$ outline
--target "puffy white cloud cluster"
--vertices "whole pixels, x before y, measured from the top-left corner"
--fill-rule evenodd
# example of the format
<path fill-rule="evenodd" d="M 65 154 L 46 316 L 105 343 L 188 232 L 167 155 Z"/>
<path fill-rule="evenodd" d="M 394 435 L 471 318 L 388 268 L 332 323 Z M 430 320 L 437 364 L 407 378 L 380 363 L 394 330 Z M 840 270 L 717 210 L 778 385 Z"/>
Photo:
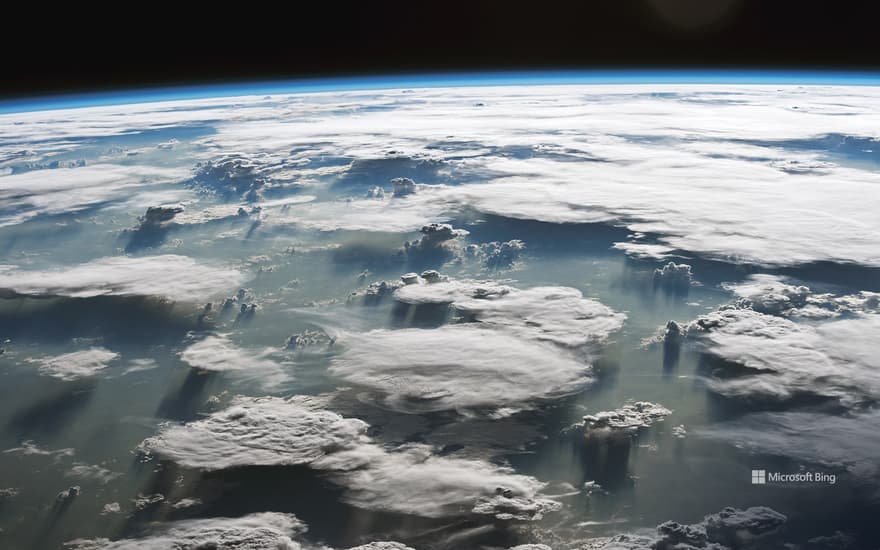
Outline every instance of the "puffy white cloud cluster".
<path fill-rule="evenodd" d="M 74 455 L 75 451 L 73 448 L 64 448 L 53 450 L 46 449 L 39 447 L 33 440 L 25 440 L 17 447 L 10 448 L 2 451 L 5 454 L 28 456 L 45 456 L 54 458 L 57 461 L 64 457 L 69 457 Z"/>
<path fill-rule="evenodd" d="M 739 305 L 763 313 L 791 317 L 813 318 L 818 319 L 837 316 L 845 313 L 880 312 L 880 293 L 865 291 L 848 295 L 836 295 L 829 293 L 816 293 L 807 286 L 795 284 L 780 276 L 764 274 L 750 275 L 744 282 L 723 284 L 724 288 L 732 292 L 741 299 Z"/>
<path fill-rule="evenodd" d="M 834 399 L 849 407 L 874 401 L 880 397 L 880 357 L 876 352 L 876 343 L 880 337 L 880 314 L 869 314 L 823 322 L 817 325 L 805 324 L 743 308 L 727 307 L 701 317 L 686 326 L 684 331 L 689 338 L 696 338 L 705 352 L 742 366 L 735 376 L 713 377 L 706 382 L 713 391 L 732 397 L 784 400 L 809 395 Z"/>
<path fill-rule="evenodd" d="M 38 216 L 74 213 L 112 203 L 130 200 L 133 194 L 151 185 L 176 182 L 185 177 L 186 172 L 178 169 L 151 166 L 98 164 L 79 167 L 29 171 L 8 175 L 0 175 L 0 227 L 18 224 Z"/>
<path fill-rule="evenodd" d="M 479 460 L 434 456 L 431 448 L 424 445 L 406 445 L 389 452 L 374 444 L 370 444 L 328 455 L 312 464 L 315 467 L 330 470 L 335 481 L 346 488 L 343 499 L 358 507 L 431 517 L 459 516 L 472 514 L 489 515 L 502 520 L 540 520 L 544 514 L 561 509 L 561 503 L 540 496 L 539 491 L 546 485 L 532 477 L 513 473 L 510 469 Z"/>
<path fill-rule="evenodd" d="M 505 269 L 511 267 L 520 257 L 526 249 L 526 245 L 524 241 L 518 239 L 515 239 L 504 242 L 493 241 L 486 243 L 468 245 L 464 250 L 465 257 L 479 259 L 488 269 Z"/>
<path fill-rule="evenodd" d="M 380 391 L 385 395 L 382 403 L 396 410 L 407 412 L 421 412 L 471 408 L 526 407 L 534 400 L 552 398 L 578 391 L 592 381 L 590 367 L 573 355 L 545 343 L 528 340 L 502 331 L 464 324 L 428 329 L 375 330 L 359 334 L 345 334 L 339 338 L 345 350 L 332 360 L 330 372 L 354 384 Z"/>
<path fill-rule="evenodd" d="M 149 494 L 146 495 L 139 493 L 136 498 L 131 500 L 134 505 L 134 509 L 137 511 L 142 511 L 162 504 L 165 500 L 165 496 L 161 493 Z"/>
<path fill-rule="evenodd" d="M 403 177 L 391 179 L 391 183 L 393 188 L 393 195 L 396 197 L 402 197 L 416 193 L 417 189 L 416 184 L 411 178 Z"/>
<path fill-rule="evenodd" d="M 267 549 L 288 550 L 302 550 L 306 548 L 294 539 L 306 530 L 305 525 L 293 515 L 273 512 L 263 512 L 235 518 L 217 518 L 190 520 L 174 522 L 161 527 L 157 533 L 139 538 L 123 539 L 112 541 L 108 539 L 78 539 L 67 542 L 64 547 L 73 550 L 152 550 L 212 548 L 234 548 L 238 550 L 263 550 Z"/>
<path fill-rule="evenodd" d="M 669 262 L 662 267 L 654 270 L 653 275 L 653 279 L 654 285 L 676 291 L 683 291 L 688 289 L 693 282 L 693 278 L 692 269 L 690 265 L 682 263 Z"/>
<path fill-rule="evenodd" d="M 703 521 L 708 541 L 736 547 L 773 533 L 787 521 L 787 517 L 768 507 L 760 506 L 748 508 L 744 510 L 729 507 L 717 513 L 706 516 Z"/>
<path fill-rule="evenodd" d="M 675 250 L 674 248 L 664 244 L 627 241 L 613 243 L 613 249 L 621 250 L 629 256 L 640 259 L 661 260 L 667 259 Z"/>
<path fill-rule="evenodd" d="M 447 278 L 430 282 L 424 277 L 409 278 L 410 283 L 394 291 L 395 300 L 407 304 L 419 305 L 428 304 L 453 304 L 459 300 L 466 300 L 472 297 L 479 297 L 486 298 L 502 296 L 517 290 L 513 287 L 490 281 L 475 281 L 451 279 Z"/>
<path fill-rule="evenodd" d="M 606 223 L 624 225 L 632 231 L 656 236 L 656 244 L 727 262 L 767 265 L 794 265 L 820 261 L 850 262 L 873 266 L 880 265 L 880 259 L 871 243 L 877 239 L 879 230 L 868 207 L 859 201 L 877 184 L 876 177 L 860 170 L 837 168 L 833 175 L 802 174 L 792 175 L 753 162 L 709 159 L 701 155 L 641 144 L 621 143 L 619 153 L 623 157 L 607 163 L 575 163 L 541 159 L 488 161 L 486 170 L 510 174 L 486 184 L 466 185 L 443 190 L 443 200 L 490 214 L 555 223 Z M 847 220 L 840 224 L 827 222 L 828 217 Z M 842 186 L 847 190 L 843 194 L 833 192 Z M 730 197 L 730 201 L 718 201 L 718 197 Z"/>
<path fill-rule="evenodd" d="M 234 518 L 217 518 L 186 520 L 157 525 L 153 533 L 136 538 L 113 540 L 104 538 L 92 539 L 77 539 L 66 542 L 63 547 L 70 550 L 189 550 L 214 549 L 261 550 L 333 550 L 325 545 L 314 545 L 302 539 L 307 529 L 306 525 L 292 514 L 273 512 L 261 512 Z M 347 550 L 414 550 L 404 544 L 390 541 L 377 541 L 353 547 Z"/>
<path fill-rule="evenodd" d="M 227 373 L 237 379 L 253 381 L 267 388 L 276 388 L 293 379 L 289 372 L 290 365 L 279 355 L 278 350 L 270 348 L 259 350 L 245 350 L 234 344 L 227 335 L 210 335 L 190 345 L 180 353 L 180 359 L 191 367 L 205 371 Z"/>
<path fill-rule="evenodd" d="M 574 426 L 588 437 L 624 434 L 628 435 L 636 433 L 639 429 L 649 427 L 655 422 L 662 420 L 673 412 L 661 405 L 644 401 L 639 401 L 626 404 L 615 410 L 598 412 L 593 414 L 584 416 L 582 422 Z"/>
<path fill-rule="evenodd" d="M 124 475 L 118 472 L 114 472 L 99 465 L 94 465 L 77 462 L 76 461 L 66 473 L 65 476 L 97 481 L 102 484 L 106 484 Z"/>
<path fill-rule="evenodd" d="M 455 280 L 428 270 L 421 275 L 405 274 L 400 284 L 375 287 L 384 294 L 393 289 L 395 301 L 413 306 L 450 305 L 465 321 L 432 329 L 375 330 L 365 333 L 341 334 L 339 341 L 343 351 L 332 359 L 330 372 L 352 383 L 382 392 L 384 404 L 399 411 L 417 412 L 487 408 L 511 413 L 520 408 L 532 406 L 532 402 L 578 391 L 591 381 L 590 366 L 582 357 L 592 345 L 604 343 L 612 333 L 622 326 L 625 316 L 592 299 L 584 298 L 579 290 L 565 287 L 539 287 L 523 290 L 493 282 Z"/>
<path fill-rule="evenodd" d="M 441 195 L 442 185 L 435 189 L 423 190 L 417 195 L 407 195 L 395 197 L 377 196 L 368 198 L 324 201 L 316 201 L 300 205 L 293 205 L 275 219 L 280 223 L 291 223 L 301 227 L 323 231 L 334 231 L 339 230 L 385 232 L 408 232 L 417 231 L 430 222 L 440 223 L 448 221 L 450 209 Z"/>
<path fill-rule="evenodd" d="M 101 296 L 155 296 L 186 302 L 203 301 L 241 285 L 246 278 L 242 273 L 232 268 L 199 263 L 189 257 L 177 255 L 158 255 L 142 257 L 119 256 L 102 258 L 67 268 L 41 271 L 31 271 L 16 269 L 0 270 L 0 293 L 24 296 L 58 296 L 78 298 Z"/>
<path fill-rule="evenodd" d="M 396 300 L 409 304 L 447 303 L 463 314 L 471 317 L 482 326 L 501 330 L 527 339 L 550 342 L 566 347 L 574 347 L 603 342 L 615 331 L 621 328 L 626 316 L 609 308 L 595 300 L 583 297 L 579 290 L 567 287 L 536 287 L 523 290 L 491 282 L 447 280 L 428 284 L 408 285 L 397 290 L 394 295 Z"/>
<path fill-rule="evenodd" d="M 540 519 L 544 513 L 558 509 L 560 504 L 538 494 L 545 484 L 536 479 L 484 461 L 436 456 L 426 445 L 409 445 L 387 450 L 366 435 L 367 424 L 357 419 L 343 417 L 323 408 L 327 401 L 320 397 L 295 396 L 287 399 L 268 397 L 254 398 L 236 397 L 229 408 L 185 425 L 166 424 L 157 435 L 144 441 L 141 448 L 189 467 L 212 470 L 244 466 L 303 465 L 326 473 L 332 481 L 345 489 L 343 499 L 358 507 L 431 517 L 489 514 L 501 519 Z"/>
<path fill-rule="evenodd" d="M 348 549 L 349 550 L 413 550 L 412 548 L 401 543 L 388 541 L 378 541 L 369 543 Z"/>
<path fill-rule="evenodd" d="M 120 357 L 118 353 L 99 347 L 93 347 L 88 349 L 77 351 L 55 356 L 26 360 L 29 362 L 38 364 L 39 373 L 66 381 L 71 381 L 94 376 L 103 370 Z"/>
<path fill-rule="evenodd" d="M 285 349 L 292 351 L 300 351 L 298 352 L 328 350 L 335 342 L 335 337 L 331 336 L 322 330 L 316 330 L 308 329 L 298 333 L 291 335 L 286 342 Z"/>
<path fill-rule="evenodd" d="M 611 537 L 593 539 L 580 546 L 578 550 L 725 550 L 754 548 L 756 544 L 763 548 L 762 543 L 777 533 L 787 521 L 787 517 L 768 507 L 758 506 L 744 509 L 729 507 L 717 513 L 705 516 L 703 520 L 694 524 L 684 524 L 673 521 L 664 522 L 656 527 L 656 532 L 652 534 L 621 534 Z"/>
<path fill-rule="evenodd" d="M 482 325 L 512 333 L 522 338 L 549 342 L 568 348 L 574 348 L 586 345 L 604 343 L 611 334 L 622 327 L 626 315 L 616 311 L 595 300 L 583 297 L 579 290 L 567 287 L 537 287 L 509 292 L 505 294 L 482 296 L 478 286 L 476 292 L 469 292 L 467 296 L 451 303 L 456 310 L 472 317 Z"/>
<path fill-rule="evenodd" d="M 460 229 L 454 229 L 452 225 L 443 223 L 431 223 L 420 228 L 423 237 L 413 241 L 407 241 L 404 246 L 404 250 L 409 254 L 427 253 L 439 250 L 446 246 L 448 242 L 460 237 L 466 236 L 468 231 Z"/>
<path fill-rule="evenodd" d="M 218 195 L 224 198 L 236 200 L 244 200 L 248 202 L 254 202 L 261 198 L 263 188 L 271 184 L 270 180 L 264 173 L 265 167 L 252 159 L 239 156 L 233 156 L 204 162 L 199 164 L 192 178 L 192 184 L 204 190 Z"/>
<path fill-rule="evenodd" d="M 166 424 L 157 435 L 144 441 L 141 448 L 188 467 L 213 470 L 252 465 L 256 466 L 309 464 L 325 454 L 363 442 L 367 425 L 358 419 L 346 418 L 321 408 L 323 401 L 298 395 L 287 400 L 273 397 L 250 398 L 240 397 L 233 400 L 230 407 L 197 421 L 182 425 Z"/>

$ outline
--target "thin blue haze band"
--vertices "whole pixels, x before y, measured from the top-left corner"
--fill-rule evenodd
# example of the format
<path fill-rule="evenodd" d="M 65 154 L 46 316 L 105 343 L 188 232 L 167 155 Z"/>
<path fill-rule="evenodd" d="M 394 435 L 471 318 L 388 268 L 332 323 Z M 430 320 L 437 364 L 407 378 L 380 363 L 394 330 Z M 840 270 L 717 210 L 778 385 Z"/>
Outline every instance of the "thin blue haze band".
<path fill-rule="evenodd" d="M 575 71 L 447 73 L 386 76 L 368 76 L 291 80 L 283 80 L 130 90 L 15 99 L 0 101 L 0 113 L 8 113 L 96 106 L 115 105 L 186 99 L 197 99 L 254 95 L 416 88 L 522 85 L 605 84 L 753 84 L 776 85 L 846 85 L 873 86 L 880 85 L 880 73 L 835 71 L 703 70 L 610 70 L 584 71 Z"/>

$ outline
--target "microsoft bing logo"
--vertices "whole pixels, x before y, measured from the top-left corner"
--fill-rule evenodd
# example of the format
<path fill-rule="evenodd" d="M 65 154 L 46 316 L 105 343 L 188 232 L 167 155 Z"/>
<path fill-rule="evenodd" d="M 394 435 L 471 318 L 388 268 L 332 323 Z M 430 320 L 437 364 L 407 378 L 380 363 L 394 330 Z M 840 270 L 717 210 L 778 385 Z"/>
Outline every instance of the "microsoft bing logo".
<path fill-rule="evenodd" d="M 766 470 L 751 470 L 751 484 L 766 484 Z"/>

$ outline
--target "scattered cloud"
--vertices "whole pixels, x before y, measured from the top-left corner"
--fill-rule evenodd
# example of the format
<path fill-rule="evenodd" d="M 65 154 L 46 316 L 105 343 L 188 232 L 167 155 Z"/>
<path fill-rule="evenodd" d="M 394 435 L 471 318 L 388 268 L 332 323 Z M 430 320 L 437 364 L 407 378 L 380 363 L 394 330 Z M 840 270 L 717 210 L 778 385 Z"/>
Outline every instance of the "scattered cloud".
<path fill-rule="evenodd" d="M 451 280 L 442 280 L 403 286 L 394 293 L 395 299 L 401 302 L 412 304 L 448 303 L 459 312 L 474 319 L 482 327 L 497 329 L 531 340 L 551 342 L 558 345 L 571 348 L 592 344 L 603 343 L 614 332 L 620 329 L 627 315 L 615 311 L 595 300 L 584 297 L 579 290 L 567 287 L 538 287 L 522 290 L 492 282 Z"/>
<path fill-rule="evenodd" d="M 94 376 L 98 374 L 121 356 L 117 353 L 100 347 L 93 347 L 86 350 L 77 351 L 55 356 L 36 359 L 27 359 L 28 362 L 37 363 L 40 374 L 67 381 L 71 381 Z"/>
<path fill-rule="evenodd" d="M 180 359 L 191 367 L 205 371 L 226 373 L 238 379 L 253 381 L 268 389 L 277 388 L 292 380 L 289 362 L 280 355 L 278 350 L 271 348 L 259 350 L 247 350 L 239 347 L 232 342 L 228 335 L 209 335 L 190 345 L 180 353 Z"/>
<path fill-rule="evenodd" d="M 773 538 L 789 518 L 764 505 L 744 509 L 729 507 L 717 513 L 705 516 L 702 521 L 692 524 L 683 524 L 673 521 L 667 521 L 657 526 L 654 533 L 624 534 L 587 540 L 580 548 L 584 550 L 694 550 L 698 549 L 717 550 L 728 550 L 760 547 L 768 541 L 772 548 L 785 546 Z"/>
<path fill-rule="evenodd" d="M 659 268 L 655 269 L 653 273 L 653 279 L 654 285 L 673 291 L 681 292 L 686 290 L 694 283 L 692 268 L 689 264 L 670 262 Z"/>
<path fill-rule="evenodd" d="M 874 312 L 880 313 L 880 293 L 867 291 L 846 295 L 837 295 L 830 293 L 817 293 L 805 285 L 799 284 L 784 277 L 766 274 L 755 274 L 738 283 L 727 283 L 721 286 L 741 299 L 738 305 L 763 313 L 780 316 L 819 319 L 839 316 L 843 314 L 852 314 Z"/>
<path fill-rule="evenodd" d="M 335 413 L 320 408 L 321 401 L 315 403 L 313 398 L 298 396 L 287 400 L 271 397 L 234 399 L 230 408 L 213 414 L 204 419 L 183 425 L 169 424 L 163 427 L 158 435 L 145 441 L 142 447 L 188 467 L 214 470 L 251 465 L 292 465 L 309 464 L 327 453 L 360 442 L 368 426 L 358 419 L 344 418 Z"/>
<path fill-rule="evenodd" d="M 364 333 L 346 333 L 337 340 L 344 350 L 332 359 L 330 372 L 350 383 L 385 393 L 384 404 L 396 410 L 413 413 L 444 410 L 477 408 L 526 407 L 535 400 L 552 398 L 576 392 L 592 382 L 590 366 L 572 355 L 549 344 L 528 340 L 506 332 L 471 324 L 459 324 L 430 329 L 375 330 Z"/>
<path fill-rule="evenodd" d="M 621 327 L 626 317 L 595 300 L 584 298 L 580 291 L 565 287 L 537 287 L 523 290 L 489 281 L 455 280 L 427 270 L 420 276 L 414 273 L 402 275 L 400 282 L 371 285 L 363 297 L 377 300 L 391 292 L 397 302 L 417 307 L 432 305 L 449 305 L 460 317 L 459 322 L 430 329 L 375 330 L 364 333 L 344 333 L 337 339 L 342 351 L 331 360 L 331 373 L 359 386 L 374 389 L 384 394 L 383 404 L 398 411 L 415 412 L 485 408 L 508 414 L 532 406 L 534 401 L 574 393 L 591 382 L 591 370 L 587 360 L 593 346 L 605 343 L 613 332 Z"/>
<path fill-rule="evenodd" d="M 63 448 L 54 450 L 44 449 L 38 446 L 34 441 L 26 440 L 21 443 L 18 447 L 11 448 L 1 451 L 5 454 L 28 456 L 45 456 L 54 458 L 57 461 L 64 457 L 68 457 L 73 456 L 75 452 L 73 448 Z"/>
<path fill-rule="evenodd" d="M 324 408 L 327 400 L 321 397 L 295 396 L 287 399 L 268 397 L 254 398 L 236 397 L 229 408 L 188 424 L 167 424 L 155 436 L 143 441 L 141 449 L 189 467 L 212 470 L 246 466 L 269 466 L 304 465 L 327 474 L 332 481 L 344 488 L 343 499 L 358 507 L 431 517 L 489 514 L 500 519 L 540 519 L 544 513 L 559 509 L 559 503 L 538 494 L 545 484 L 529 476 L 515 474 L 511 469 L 483 461 L 436 456 L 429 446 L 412 444 L 388 450 L 365 435 L 369 426 L 361 420 L 343 417 Z"/>
<path fill-rule="evenodd" d="M 97 481 L 99 483 L 106 484 L 124 475 L 118 472 L 114 472 L 98 465 L 92 465 L 79 462 L 75 462 L 65 474 L 68 477 L 72 477 Z"/>
<path fill-rule="evenodd" d="M 219 518 L 188 520 L 170 523 L 159 527 L 158 532 L 144 537 L 112 541 L 108 539 L 77 539 L 65 543 L 64 547 L 73 550 L 162 550 L 170 548 L 200 548 L 204 547 L 233 548 L 244 550 L 257 550 L 270 548 L 281 550 L 302 550 L 303 546 L 293 539 L 305 531 L 305 525 L 293 515 L 273 512 L 263 512 L 235 518 Z"/>
<path fill-rule="evenodd" d="M 856 317 L 826 321 L 813 326 L 743 308 L 728 307 L 698 318 L 683 329 L 688 338 L 696 340 L 705 351 L 734 365 L 728 375 L 710 377 L 707 382 L 711 390 L 730 397 L 768 399 L 784 401 L 799 396 L 809 395 L 830 398 L 850 407 L 876 401 L 880 396 L 880 360 L 876 353 L 876 343 L 880 337 L 880 314 L 867 314 Z"/>
<path fill-rule="evenodd" d="M 588 437 L 624 434 L 629 435 L 636 433 L 640 429 L 650 427 L 654 422 L 662 420 L 673 412 L 661 405 L 644 401 L 628 403 L 615 410 L 599 412 L 584 416 L 583 421 L 572 427 Z"/>
<path fill-rule="evenodd" d="M 0 227 L 18 224 L 37 216 L 75 213 L 90 208 L 130 199 L 133 194 L 148 186 L 175 182 L 185 177 L 186 172 L 179 169 L 132 165 L 95 164 L 80 167 L 30 171 L 0 177 Z"/>
<path fill-rule="evenodd" d="M 102 258 L 64 269 L 29 271 L 12 268 L 0 270 L 0 293 L 24 296 L 61 296 L 79 298 L 102 296 L 155 296 L 187 302 L 203 301 L 241 285 L 246 278 L 242 273 L 232 268 L 199 263 L 189 257 L 177 255 L 159 255 L 142 257 L 119 256 Z"/>

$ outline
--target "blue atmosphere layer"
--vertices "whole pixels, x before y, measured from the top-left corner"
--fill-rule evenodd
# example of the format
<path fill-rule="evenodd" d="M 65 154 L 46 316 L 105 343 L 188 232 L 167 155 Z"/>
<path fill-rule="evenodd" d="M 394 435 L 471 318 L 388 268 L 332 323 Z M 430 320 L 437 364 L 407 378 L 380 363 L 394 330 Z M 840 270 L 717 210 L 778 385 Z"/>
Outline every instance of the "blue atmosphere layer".
<path fill-rule="evenodd" d="M 0 101 L 0 113 L 4 113 L 151 102 L 158 101 L 255 95 L 408 88 L 521 85 L 596 84 L 752 84 L 775 85 L 880 85 L 880 73 L 815 71 L 716 71 L 632 70 L 604 71 L 486 72 L 383 76 L 264 81 L 213 85 L 187 86 L 15 99 Z"/>

